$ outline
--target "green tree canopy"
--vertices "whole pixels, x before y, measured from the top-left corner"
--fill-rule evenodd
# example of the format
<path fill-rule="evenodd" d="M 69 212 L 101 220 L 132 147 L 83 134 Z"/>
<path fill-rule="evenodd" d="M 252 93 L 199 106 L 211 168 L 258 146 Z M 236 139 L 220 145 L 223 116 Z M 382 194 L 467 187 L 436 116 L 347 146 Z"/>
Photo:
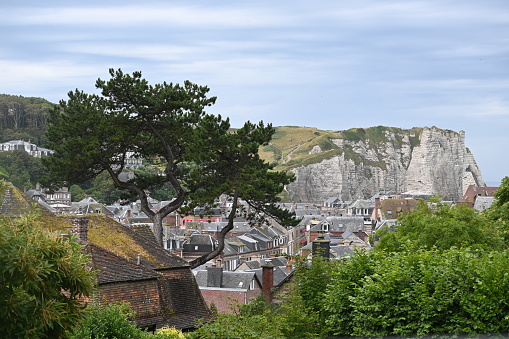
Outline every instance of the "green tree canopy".
<path fill-rule="evenodd" d="M 24 150 L 16 150 L 14 151 L 8 151 L 0 152 L 0 166 L 4 169 L 3 173 L 7 175 L 6 180 L 10 182 L 15 186 L 22 190 L 25 188 L 35 188 L 37 182 L 42 179 L 45 174 L 43 166 L 40 158 L 34 157 L 29 154 Z"/>
<path fill-rule="evenodd" d="M 495 200 L 491 207 L 485 211 L 485 215 L 502 231 L 503 237 L 507 244 L 509 241 L 509 177 L 506 176 L 502 181 L 500 186 L 494 194 Z"/>
<path fill-rule="evenodd" d="M 495 249 L 504 247 L 500 232 L 489 219 L 477 211 L 469 208 L 463 204 L 452 206 L 438 202 L 428 202 L 420 200 L 416 209 L 405 214 L 399 218 L 395 229 L 382 229 L 375 235 L 380 238 L 376 248 L 381 250 L 396 251 L 402 250 L 409 242 L 418 248 L 430 249 L 434 247 L 444 250 L 454 247 L 472 247 L 488 249 Z"/>
<path fill-rule="evenodd" d="M 364 337 L 452 335 L 465 334 L 500 334 L 509 332 L 509 300 L 505 291 L 509 286 L 509 263 L 507 251 L 496 251 L 490 252 L 470 249 L 426 250 L 409 247 L 404 251 L 396 252 L 373 251 L 355 254 L 351 259 L 331 262 L 332 280 L 328 285 L 323 300 L 323 310 L 326 327 L 331 335 Z"/>
<path fill-rule="evenodd" d="M 81 247 L 78 243 L 41 230 L 30 216 L 13 219 L 0 217 L 0 338 L 60 338 L 66 329 L 71 328 L 81 316 L 84 307 L 78 298 L 91 295 L 94 289 L 94 274 L 87 268 L 88 258 L 82 254 Z"/>
<path fill-rule="evenodd" d="M 216 97 L 206 97 L 209 89 L 186 81 L 183 85 L 168 83 L 150 85 L 137 71 L 130 75 L 111 68 L 109 81 L 97 80 L 96 87 L 101 90 L 101 95 L 87 94 L 78 90 L 69 93 L 69 100 L 60 102 L 59 107 L 51 111 L 47 135 L 49 142 L 48 147 L 55 150 L 54 154 L 42 160 L 50 173 L 44 182 L 44 186 L 63 187 L 93 179 L 103 172 L 107 172 L 118 188 L 126 192 L 126 197 L 138 198 L 141 202 L 141 208 L 154 223 L 154 232 L 161 245 L 163 241 L 162 218 L 185 204 L 211 205 L 222 193 L 232 196 L 234 200 L 243 199 L 266 215 L 276 214 L 284 218 L 288 216 L 276 207 L 277 195 L 293 177 L 283 172 L 272 172 L 271 167 L 258 157 L 258 148 L 269 141 L 275 130 L 269 125 L 248 123 L 241 129 L 231 132 L 229 120 L 205 112 L 205 108 L 214 104 Z M 130 156 L 159 161 L 161 169 L 158 173 L 138 171 L 132 179 L 123 182 L 120 175 L 124 169 L 126 158 Z M 175 194 L 175 199 L 158 211 L 151 211 L 148 201 L 148 192 L 164 188 L 169 183 Z M 220 235 L 225 237 L 227 230 Z"/>

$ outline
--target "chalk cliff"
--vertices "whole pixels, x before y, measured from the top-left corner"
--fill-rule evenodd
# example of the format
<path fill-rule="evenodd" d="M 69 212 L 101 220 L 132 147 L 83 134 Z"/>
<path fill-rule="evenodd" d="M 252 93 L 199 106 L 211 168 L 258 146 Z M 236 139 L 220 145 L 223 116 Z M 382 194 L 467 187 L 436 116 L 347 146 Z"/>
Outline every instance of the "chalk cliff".
<path fill-rule="evenodd" d="M 280 157 L 276 169 L 293 171 L 297 180 L 286 187 L 292 201 L 320 203 L 330 197 L 337 197 L 345 201 L 369 198 L 380 190 L 399 192 L 417 191 L 438 195 L 442 195 L 444 199 L 457 200 L 469 184 L 485 185 L 473 155 L 465 145 L 465 133 L 432 127 L 414 128 L 409 130 L 380 126 L 364 129 L 355 129 L 335 132 L 312 129 L 313 133 L 305 136 L 299 128 L 277 130 L 271 150 Z M 286 153 L 280 150 L 284 140 L 289 138 L 298 139 L 300 134 L 303 140 Z"/>

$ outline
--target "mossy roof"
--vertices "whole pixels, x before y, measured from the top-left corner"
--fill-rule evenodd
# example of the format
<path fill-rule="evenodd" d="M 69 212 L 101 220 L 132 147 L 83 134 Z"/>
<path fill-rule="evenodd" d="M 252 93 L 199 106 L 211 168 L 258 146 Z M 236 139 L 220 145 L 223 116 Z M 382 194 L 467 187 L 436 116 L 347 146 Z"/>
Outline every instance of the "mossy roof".
<path fill-rule="evenodd" d="M 147 267 L 158 270 L 190 266 L 187 262 L 181 258 L 171 254 L 155 243 L 152 238 L 146 239 L 142 233 L 138 233 L 131 229 L 102 214 L 86 214 L 85 217 L 89 220 L 88 225 L 88 241 L 100 247 L 133 263 L 138 262 L 138 254 L 143 264 Z M 38 204 L 17 188 L 13 186 L 9 186 L 2 196 L 2 204 L 0 207 L 0 214 L 15 216 L 34 212 L 37 216 L 35 220 L 40 223 L 41 226 L 49 231 L 64 234 L 70 234 L 72 227 L 72 220 L 77 215 L 67 214 L 63 214 L 57 215 L 45 210 Z"/>

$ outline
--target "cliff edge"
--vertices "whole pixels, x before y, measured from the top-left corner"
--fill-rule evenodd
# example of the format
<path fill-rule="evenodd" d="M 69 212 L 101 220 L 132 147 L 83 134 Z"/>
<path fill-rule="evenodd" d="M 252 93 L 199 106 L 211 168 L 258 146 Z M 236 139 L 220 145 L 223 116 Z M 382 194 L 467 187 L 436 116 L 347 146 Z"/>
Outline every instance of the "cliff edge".
<path fill-rule="evenodd" d="M 402 193 L 410 191 L 416 191 L 443 196 L 443 199 L 456 201 L 470 184 L 485 186 L 480 170 L 476 163 L 473 155 L 465 145 L 465 133 L 442 129 L 435 127 L 418 127 L 410 129 L 379 126 L 364 129 L 359 128 L 342 131 L 324 131 L 313 128 L 301 127 L 278 127 L 271 144 L 260 151 L 262 157 L 275 165 L 275 169 L 290 171 L 296 175 L 296 180 L 286 187 L 292 201 L 320 203 L 332 196 L 345 201 L 369 198 L 381 190 Z"/>

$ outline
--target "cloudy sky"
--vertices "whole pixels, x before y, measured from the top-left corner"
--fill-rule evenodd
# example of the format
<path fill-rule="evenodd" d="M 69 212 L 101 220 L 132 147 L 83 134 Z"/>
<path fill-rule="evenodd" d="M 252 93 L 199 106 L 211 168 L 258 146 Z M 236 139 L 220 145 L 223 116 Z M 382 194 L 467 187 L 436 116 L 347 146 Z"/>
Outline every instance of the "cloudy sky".
<path fill-rule="evenodd" d="M 216 105 L 208 111 L 230 117 L 233 127 L 240 127 L 245 120 L 270 122 L 275 126 L 295 125 L 334 130 L 382 125 L 405 128 L 431 126 L 466 132 L 466 144 L 472 151 L 487 183 L 499 185 L 501 179 L 509 174 L 509 0 L 429 0 L 423 1 L 391 0 L 241 1 L 130 1 L 89 1 L 0 1 L 0 93 L 16 95 L 42 97 L 56 103 L 76 88 L 93 93 L 96 78 L 108 79 L 108 68 L 120 68 L 125 72 L 140 71 L 151 83 L 191 81 L 211 88 L 210 94 L 218 97 Z"/>

